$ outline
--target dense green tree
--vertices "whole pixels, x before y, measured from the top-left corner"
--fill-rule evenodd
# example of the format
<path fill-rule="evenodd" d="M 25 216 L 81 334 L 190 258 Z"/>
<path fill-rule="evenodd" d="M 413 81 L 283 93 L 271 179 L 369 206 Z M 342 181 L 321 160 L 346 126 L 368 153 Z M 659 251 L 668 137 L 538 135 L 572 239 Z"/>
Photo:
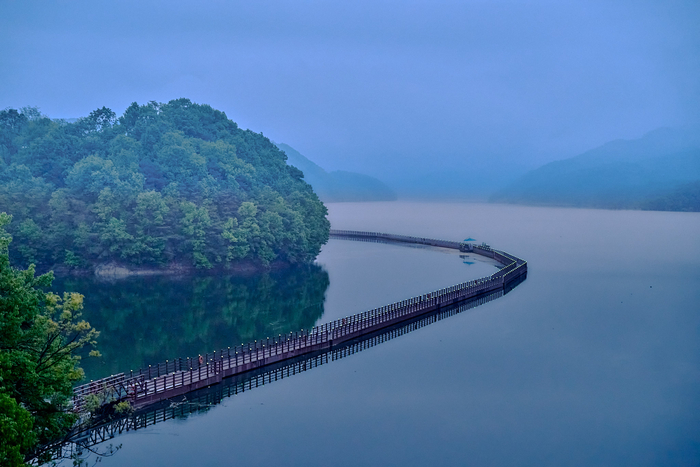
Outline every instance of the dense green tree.
<path fill-rule="evenodd" d="M 244 264 L 265 268 L 275 262 L 304 263 L 313 260 L 328 237 L 327 211 L 298 170 L 286 164 L 286 155 L 262 135 L 241 129 L 218 110 L 180 98 L 167 103 L 132 104 L 120 118 L 104 107 L 75 122 L 52 121 L 31 108 L 0 111 L 0 209 L 14 214 L 14 222 L 7 228 L 17 243 L 12 263 L 23 266 L 33 263 L 44 269 L 54 266 L 84 269 L 108 262 L 159 267 L 174 263 L 195 268 L 226 268 Z"/>
<path fill-rule="evenodd" d="M 33 265 L 24 271 L 10 266 L 8 247 L 12 239 L 4 230 L 11 218 L 5 213 L 0 213 L 0 466 L 22 465 L 29 460 L 45 460 L 46 455 L 41 446 L 68 433 L 78 416 L 68 409 L 73 383 L 83 378 L 83 371 L 78 367 L 79 357 L 74 353 L 85 345 L 94 345 L 97 334 L 88 323 L 80 319 L 83 297 L 76 293 L 65 293 L 62 297 L 44 290 L 50 286 L 53 278 L 51 273 L 36 277 Z"/>

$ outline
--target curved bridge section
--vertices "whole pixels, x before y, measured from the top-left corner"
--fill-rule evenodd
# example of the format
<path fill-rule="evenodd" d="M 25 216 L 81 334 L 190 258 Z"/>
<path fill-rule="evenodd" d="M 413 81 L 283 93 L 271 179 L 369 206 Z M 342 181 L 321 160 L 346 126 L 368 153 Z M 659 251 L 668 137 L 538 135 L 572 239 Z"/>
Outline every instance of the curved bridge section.
<path fill-rule="evenodd" d="M 466 282 L 323 324 L 310 329 L 266 339 L 192 358 L 181 358 L 164 362 L 136 371 L 114 375 L 75 388 L 73 401 L 77 410 L 81 407 L 86 395 L 95 394 L 114 401 L 128 399 L 135 408 L 150 404 L 220 383 L 224 379 L 317 352 L 327 352 L 356 340 L 453 305 L 499 291 L 506 292 L 526 278 L 527 272 L 527 262 L 510 254 L 482 245 L 371 232 L 331 230 L 331 238 L 380 242 L 394 242 L 434 246 L 472 252 L 499 261 L 504 267 L 490 276 Z"/>
<path fill-rule="evenodd" d="M 379 331 L 334 347 L 326 352 L 315 352 L 226 379 L 222 383 L 189 393 L 183 397 L 149 405 L 123 416 L 107 419 L 77 430 L 69 436 L 67 442 L 59 443 L 55 450 L 55 458 L 69 458 L 79 452 L 86 452 L 90 447 L 109 440 L 125 432 L 138 430 L 172 419 L 182 419 L 191 414 L 203 412 L 228 398 L 275 382 L 355 354 L 412 332 L 497 299 L 504 295 L 505 291 L 500 290 L 461 302 L 457 305 L 442 308 L 438 311 L 407 320 L 396 326 L 387 327 Z M 518 283 L 511 283 L 511 288 Z"/>

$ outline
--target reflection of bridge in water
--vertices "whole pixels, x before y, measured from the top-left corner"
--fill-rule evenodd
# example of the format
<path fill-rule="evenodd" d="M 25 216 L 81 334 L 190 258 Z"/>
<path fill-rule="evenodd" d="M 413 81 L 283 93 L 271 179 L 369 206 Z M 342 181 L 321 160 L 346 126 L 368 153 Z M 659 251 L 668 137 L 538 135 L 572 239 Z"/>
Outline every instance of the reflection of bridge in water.
<path fill-rule="evenodd" d="M 433 246 L 474 253 L 496 260 L 504 266 L 492 275 L 463 283 L 318 326 L 311 329 L 226 349 L 194 358 L 182 358 L 153 365 L 135 372 L 118 374 L 74 388 L 74 405 L 79 408 L 89 394 L 103 395 L 107 392 L 114 401 L 127 400 L 135 407 L 148 407 L 131 415 L 100 426 L 95 426 L 73 437 L 80 444 L 96 444 L 122 431 L 144 427 L 150 424 L 202 410 L 226 397 L 349 355 L 499 297 L 521 283 L 527 277 L 527 264 L 524 260 L 484 245 L 478 246 L 467 243 L 366 232 L 331 230 L 331 237 L 352 240 Z"/>
<path fill-rule="evenodd" d="M 69 443 L 61 447 L 64 456 L 110 440 L 122 433 L 142 429 L 167 420 L 185 418 L 191 414 L 205 412 L 229 397 L 254 389 L 357 353 L 398 337 L 494 300 L 506 294 L 524 280 L 524 275 L 517 280 L 510 282 L 507 288 L 488 293 L 423 315 L 363 336 L 327 350 L 318 351 L 229 378 L 218 384 L 186 394 L 181 397 L 155 403 L 144 407 L 129 415 L 98 424 L 72 436 Z"/>

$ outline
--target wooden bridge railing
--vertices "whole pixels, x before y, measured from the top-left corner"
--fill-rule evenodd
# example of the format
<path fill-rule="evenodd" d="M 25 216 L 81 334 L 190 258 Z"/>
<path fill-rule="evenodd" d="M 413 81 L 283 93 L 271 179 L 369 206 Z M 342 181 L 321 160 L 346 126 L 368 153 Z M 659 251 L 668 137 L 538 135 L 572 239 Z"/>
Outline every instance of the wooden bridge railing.
<path fill-rule="evenodd" d="M 171 397 L 220 382 L 224 378 L 311 352 L 328 349 L 339 344 L 399 323 L 406 320 L 482 294 L 505 289 L 509 283 L 519 280 L 527 273 L 527 262 L 507 253 L 493 249 L 485 245 L 478 246 L 464 243 L 380 233 L 340 230 L 331 230 L 331 237 L 355 239 L 363 241 L 384 241 L 420 244 L 469 251 L 492 258 L 505 266 L 498 271 L 487 277 L 465 282 L 316 326 L 309 330 L 304 330 L 224 349 L 192 358 L 179 358 L 158 363 L 139 370 L 115 375 L 74 388 L 74 407 L 79 410 L 88 394 L 108 393 L 113 400 L 129 399 L 134 405 L 142 405 Z"/>
<path fill-rule="evenodd" d="M 213 405 L 221 403 L 225 398 L 255 389 L 357 353 L 450 317 L 467 311 L 503 296 L 504 291 L 498 290 L 474 299 L 461 302 L 454 306 L 442 308 L 437 312 L 416 318 L 385 329 L 378 333 L 334 347 L 327 352 L 317 353 L 290 360 L 280 365 L 268 366 L 225 381 L 209 390 L 190 393 L 185 400 L 169 404 L 155 404 L 138 411 L 94 425 L 80 427 L 68 437 L 68 441 L 55 447 L 55 455 L 56 459 L 67 458 L 92 446 L 107 441 L 124 432 L 140 429 L 175 418 L 182 419 L 190 414 L 209 409 Z"/>

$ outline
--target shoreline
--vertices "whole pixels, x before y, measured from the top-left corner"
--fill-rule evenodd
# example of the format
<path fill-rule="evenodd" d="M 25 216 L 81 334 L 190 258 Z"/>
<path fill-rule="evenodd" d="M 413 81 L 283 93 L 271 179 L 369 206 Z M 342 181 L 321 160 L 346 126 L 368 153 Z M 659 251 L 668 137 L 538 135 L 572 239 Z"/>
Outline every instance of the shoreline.
<path fill-rule="evenodd" d="M 74 269 L 63 266 L 49 268 L 44 272 L 53 272 L 54 276 L 69 277 L 86 277 L 93 276 L 98 279 L 111 281 L 137 277 L 167 276 L 180 277 L 199 275 L 217 275 L 224 274 L 249 275 L 286 269 L 293 266 L 290 262 L 277 261 L 265 266 L 249 262 L 237 263 L 228 267 L 216 267 L 209 269 L 198 268 L 180 263 L 172 263 L 160 268 L 152 266 L 141 266 L 127 265 L 115 262 L 101 263 L 89 268 Z"/>

